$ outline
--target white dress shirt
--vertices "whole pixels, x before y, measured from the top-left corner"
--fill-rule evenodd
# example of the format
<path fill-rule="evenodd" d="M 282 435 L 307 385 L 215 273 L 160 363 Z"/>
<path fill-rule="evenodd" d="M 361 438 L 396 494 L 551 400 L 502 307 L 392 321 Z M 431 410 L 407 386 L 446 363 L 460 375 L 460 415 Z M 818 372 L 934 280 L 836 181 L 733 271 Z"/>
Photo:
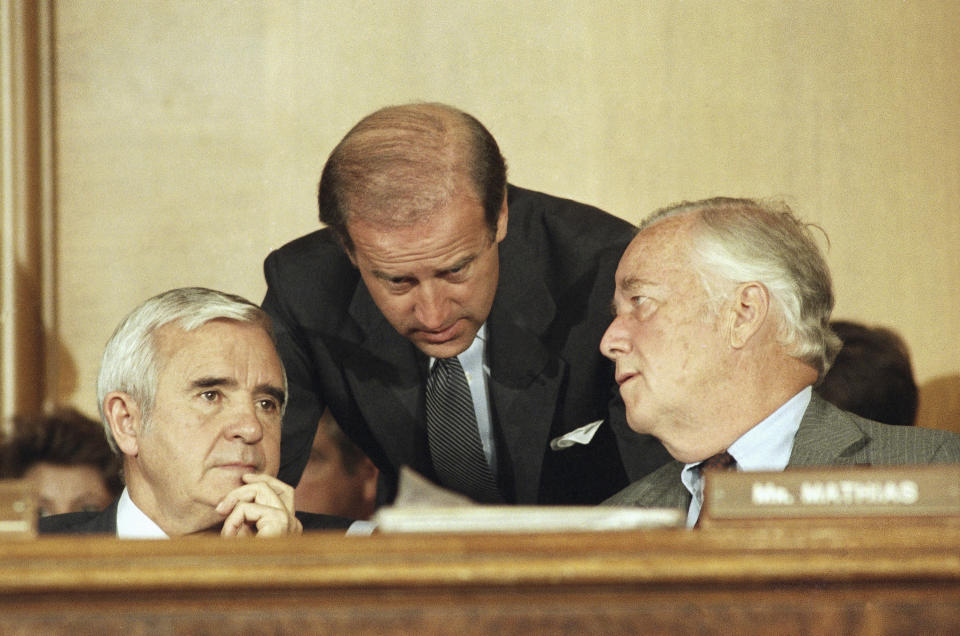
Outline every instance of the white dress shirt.
<path fill-rule="evenodd" d="M 123 539 L 169 539 L 168 535 L 152 520 L 142 511 L 135 504 L 130 497 L 128 490 L 124 488 L 118 503 L 116 524 L 117 528 L 117 537 Z"/>

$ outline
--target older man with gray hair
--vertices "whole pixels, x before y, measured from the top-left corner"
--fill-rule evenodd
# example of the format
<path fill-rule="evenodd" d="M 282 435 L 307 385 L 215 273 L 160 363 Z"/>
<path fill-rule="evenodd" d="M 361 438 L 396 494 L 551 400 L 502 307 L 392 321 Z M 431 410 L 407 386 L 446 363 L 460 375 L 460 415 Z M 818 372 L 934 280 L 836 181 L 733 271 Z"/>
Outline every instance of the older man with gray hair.
<path fill-rule="evenodd" d="M 795 217 L 788 208 L 745 199 L 717 198 L 663 209 L 645 221 L 623 255 L 615 275 L 614 319 L 601 340 L 601 352 L 616 363 L 616 379 L 626 406 L 628 424 L 633 430 L 658 437 L 675 459 L 607 500 L 606 504 L 685 508 L 690 527 L 697 521 L 702 503 L 702 467 L 716 463 L 744 471 L 775 470 L 804 465 L 904 464 L 960 461 L 960 437 L 947 432 L 883 425 L 838 409 L 817 396 L 811 388 L 823 377 L 842 344 L 828 326 L 834 300 L 829 270 L 809 226 Z"/>
<path fill-rule="evenodd" d="M 319 515 L 295 515 L 293 489 L 275 477 L 279 466 L 281 422 L 287 393 L 285 373 L 273 342 L 270 318 L 255 305 L 240 297 L 204 288 L 183 288 L 165 292 L 146 301 L 125 318 L 106 345 L 98 380 L 98 401 L 106 436 L 114 450 L 122 453 L 126 486 L 120 498 L 100 513 L 73 513 L 43 518 L 39 527 L 42 533 L 108 533 L 123 538 L 163 538 L 213 531 L 225 536 L 278 536 L 302 533 L 303 528 L 348 527 L 349 520 Z"/>

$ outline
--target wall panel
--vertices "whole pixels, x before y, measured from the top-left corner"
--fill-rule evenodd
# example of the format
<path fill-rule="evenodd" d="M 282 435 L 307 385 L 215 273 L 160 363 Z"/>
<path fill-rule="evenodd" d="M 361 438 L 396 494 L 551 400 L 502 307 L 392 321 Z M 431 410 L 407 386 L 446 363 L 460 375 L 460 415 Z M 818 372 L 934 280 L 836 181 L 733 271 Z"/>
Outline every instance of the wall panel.
<path fill-rule="evenodd" d="M 421 99 L 451 102 L 477 115 L 500 140 L 515 183 L 590 202 L 632 221 L 672 201 L 723 194 L 784 197 L 801 214 L 827 228 L 839 300 L 837 315 L 900 329 L 912 348 L 919 380 L 960 384 L 960 261 L 954 253 L 960 242 L 960 77 L 960 3 L 881 0 L 869 3 L 735 1 L 731 2 L 507 1 L 412 2 L 213 2 L 77 0 L 55 4 L 58 235 L 56 299 L 66 357 L 59 361 L 55 398 L 92 412 L 94 379 L 103 343 L 124 313 L 146 297 L 169 287 L 195 284 L 219 287 L 259 300 L 265 290 L 260 265 L 269 250 L 317 226 L 314 193 L 320 169 L 332 146 L 358 118 L 381 105 Z"/>

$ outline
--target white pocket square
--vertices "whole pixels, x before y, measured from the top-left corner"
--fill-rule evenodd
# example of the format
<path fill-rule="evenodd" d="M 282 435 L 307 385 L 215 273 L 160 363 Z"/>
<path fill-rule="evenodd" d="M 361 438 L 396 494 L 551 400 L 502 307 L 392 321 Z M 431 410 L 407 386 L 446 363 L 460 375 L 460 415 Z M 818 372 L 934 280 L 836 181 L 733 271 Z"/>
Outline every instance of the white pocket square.
<path fill-rule="evenodd" d="M 567 448 L 577 444 L 585 445 L 590 443 L 596 432 L 604 420 L 601 419 L 587 424 L 550 441 L 550 448 L 555 451 Z"/>

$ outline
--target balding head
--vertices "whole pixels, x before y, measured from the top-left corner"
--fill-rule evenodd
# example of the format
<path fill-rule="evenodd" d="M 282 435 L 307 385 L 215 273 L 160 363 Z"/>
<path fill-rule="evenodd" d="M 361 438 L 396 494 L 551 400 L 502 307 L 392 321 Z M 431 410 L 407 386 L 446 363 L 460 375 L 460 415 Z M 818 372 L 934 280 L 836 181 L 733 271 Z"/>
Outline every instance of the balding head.
<path fill-rule="evenodd" d="M 385 107 L 367 116 L 351 129 L 330 155 L 321 177 L 318 196 L 321 221 L 332 228 L 348 252 L 353 252 L 353 243 L 348 230 L 350 219 L 355 215 L 388 228 L 413 224 L 441 210 L 456 196 L 473 198 L 482 206 L 487 227 L 494 236 L 506 189 L 506 166 L 495 140 L 479 121 L 468 114 L 446 105 L 426 103 Z"/>

